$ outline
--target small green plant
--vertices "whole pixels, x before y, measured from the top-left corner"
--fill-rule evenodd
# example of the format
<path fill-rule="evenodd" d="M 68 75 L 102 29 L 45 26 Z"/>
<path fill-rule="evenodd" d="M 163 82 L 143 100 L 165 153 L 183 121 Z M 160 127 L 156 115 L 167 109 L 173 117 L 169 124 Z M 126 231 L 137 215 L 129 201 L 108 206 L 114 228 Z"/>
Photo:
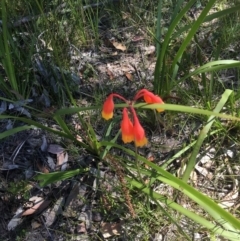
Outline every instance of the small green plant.
<path fill-rule="evenodd" d="M 29 183 L 25 181 L 21 181 L 17 183 L 10 182 L 12 183 L 9 184 L 8 191 L 9 192 L 15 196 L 18 195 L 22 195 L 26 201 L 29 197 L 30 193 L 28 191 L 32 188 L 29 184 Z"/>

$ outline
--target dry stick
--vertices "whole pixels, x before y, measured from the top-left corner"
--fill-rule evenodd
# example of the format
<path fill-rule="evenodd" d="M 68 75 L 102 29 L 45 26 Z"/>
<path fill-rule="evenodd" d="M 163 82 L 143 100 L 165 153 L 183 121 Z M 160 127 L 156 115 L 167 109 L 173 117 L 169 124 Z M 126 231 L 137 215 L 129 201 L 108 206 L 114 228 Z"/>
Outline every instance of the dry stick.
<path fill-rule="evenodd" d="M 49 230 L 49 229 L 46 225 L 46 223 L 42 215 L 40 218 L 42 223 L 44 226 L 48 234 L 48 238 L 50 238 L 50 240 L 54 240 L 52 235 Z"/>

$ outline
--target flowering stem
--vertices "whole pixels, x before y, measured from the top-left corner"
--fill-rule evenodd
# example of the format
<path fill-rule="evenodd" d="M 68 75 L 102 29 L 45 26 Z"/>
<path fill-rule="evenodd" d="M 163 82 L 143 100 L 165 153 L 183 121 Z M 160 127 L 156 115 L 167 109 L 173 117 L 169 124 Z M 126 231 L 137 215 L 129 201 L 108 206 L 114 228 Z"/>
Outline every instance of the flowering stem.
<path fill-rule="evenodd" d="M 137 151 L 137 146 L 135 146 L 135 161 L 137 168 L 137 172 L 140 179 L 143 185 L 145 186 L 145 183 L 141 175 L 139 165 L 139 161 Z"/>
<path fill-rule="evenodd" d="M 143 185 L 145 185 L 145 183 L 142 177 L 140 172 L 139 163 L 137 151 L 138 149 L 136 145 L 135 146 L 135 161 L 137 168 L 137 172 L 140 179 Z M 135 120 L 137 119 L 137 116 L 135 110 L 131 105 L 130 108 L 133 116 L 133 120 L 135 124 Z"/>
<path fill-rule="evenodd" d="M 134 100 L 135 101 L 143 96 L 145 91 L 147 90 L 143 89 L 141 90 L 135 95 Z"/>
<path fill-rule="evenodd" d="M 127 103 L 128 102 L 125 98 L 118 94 L 114 93 L 110 95 L 114 96 L 112 97 L 116 97 L 122 100 Z"/>
<path fill-rule="evenodd" d="M 133 117 L 133 121 L 135 124 L 135 121 L 137 118 L 136 112 L 134 108 L 132 107 L 134 106 L 129 106 L 130 109 L 132 113 Z"/>

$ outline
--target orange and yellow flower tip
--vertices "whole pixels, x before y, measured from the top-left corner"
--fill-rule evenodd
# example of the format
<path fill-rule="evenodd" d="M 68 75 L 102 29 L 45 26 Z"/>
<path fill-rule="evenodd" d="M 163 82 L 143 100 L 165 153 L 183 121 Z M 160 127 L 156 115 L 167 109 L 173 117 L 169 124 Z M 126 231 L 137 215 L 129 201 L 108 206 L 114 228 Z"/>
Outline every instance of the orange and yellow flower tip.
<path fill-rule="evenodd" d="M 164 104 L 163 100 L 157 95 L 155 95 L 151 92 L 146 90 L 147 91 L 144 91 L 143 97 L 146 103 L 153 104 Z M 157 110 L 158 112 L 162 112 L 165 110 L 161 108 L 158 108 Z"/>
<path fill-rule="evenodd" d="M 128 116 L 127 108 L 124 108 L 123 111 L 123 118 L 121 123 L 122 139 L 124 143 L 129 143 L 135 140 L 134 139 L 133 125 L 131 121 Z"/>
<path fill-rule="evenodd" d="M 114 104 L 113 99 L 113 95 L 109 95 L 105 101 L 103 105 L 102 113 L 102 117 L 107 120 L 111 119 L 113 116 Z"/>
<path fill-rule="evenodd" d="M 148 141 L 145 135 L 145 132 L 138 119 L 136 115 L 134 117 L 134 127 L 133 125 L 134 138 L 135 146 L 138 147 L 144 147 L 142 146 L 147 145 Z"/>

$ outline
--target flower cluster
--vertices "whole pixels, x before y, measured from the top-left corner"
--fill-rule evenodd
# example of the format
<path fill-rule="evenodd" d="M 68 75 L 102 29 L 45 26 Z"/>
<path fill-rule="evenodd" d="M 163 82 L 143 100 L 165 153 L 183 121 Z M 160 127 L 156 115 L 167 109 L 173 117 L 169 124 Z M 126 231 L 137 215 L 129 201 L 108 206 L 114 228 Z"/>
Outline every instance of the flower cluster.
<path fill-rule="evenodd" d="M 116 97 L 122 100 L 128 104 L 128 107 L 128 108 L 123 108 L 123 112 L 121 124 L 122 138 L 123 142 L 125 143 L 129 143 L 133 141 L 134 141 L 136 147 L 141 147 L 147 144 L 147 139 L 145 135 L 145 132 L 139 121 L 139 120 L 135 111 L 132 104 L 129 104 L 129 102 L 125 98 L 120 95 L 113 93 L 108 96 L 103 105 L 102 113 L 102 117 L 107 120 L 111 119 L 113 117 L 114 103 L 113 98 Z M 141 89 L 135 96 L 133 100 L 134 102 L 142 97 L 146 103 L 151 104 L 157 103 L 160 104 L 164 104 L 163 100 L 160 97 L 145 89 Z M 158 107 L 157 111 L 160 112 L 164 111 L 163 109 L 159 108 Z M 129 113 L 128 109 L 129 108 L 132 117 L 130 120 L 129 115 Z"/>

